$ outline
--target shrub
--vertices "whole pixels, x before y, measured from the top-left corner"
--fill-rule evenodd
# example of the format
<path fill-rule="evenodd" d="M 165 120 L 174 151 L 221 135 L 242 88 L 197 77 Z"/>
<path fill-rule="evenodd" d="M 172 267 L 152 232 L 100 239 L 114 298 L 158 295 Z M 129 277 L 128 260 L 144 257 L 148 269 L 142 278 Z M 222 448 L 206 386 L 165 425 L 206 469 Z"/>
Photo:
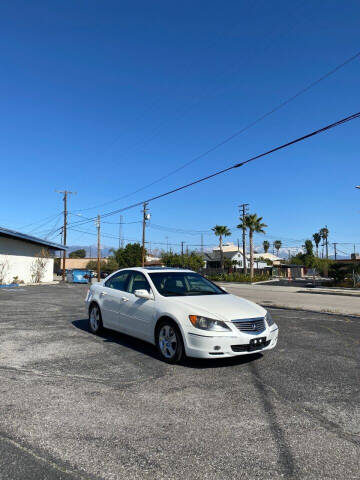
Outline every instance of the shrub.
<path fill-rule="evenodd" d="M 224 273 L 220 274 L 212 275 L 207 276 L 208 279 L 213 281 L 234 282 L 248 283 L 255 282 L 264 281 L 269 279 L 269 275 L 267 274 L 255 274 L 252 280 L 250 279 L 250 275 L 246 275 L 242 273 Z"/>

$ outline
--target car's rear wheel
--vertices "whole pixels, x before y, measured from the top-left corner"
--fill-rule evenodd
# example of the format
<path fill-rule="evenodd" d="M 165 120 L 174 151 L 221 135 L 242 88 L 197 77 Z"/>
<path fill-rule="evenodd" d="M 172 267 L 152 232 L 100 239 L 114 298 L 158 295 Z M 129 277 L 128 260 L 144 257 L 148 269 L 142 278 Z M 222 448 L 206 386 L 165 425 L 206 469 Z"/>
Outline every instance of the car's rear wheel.
<path fill-rule="evenodd" d="M 93 304 L 90 308 L 89 313 L 89 328 L 92 333 L 96 334 L 100 334 L 103 330 L 103 326 L 100 308 L 97 304 Z"/>
<path fill-rule="evenodd" d="M 184 346 L 182 336 L 180 331 L 176 324 L 170 320 L 163 320 L 159 325 L 157 329 L 156 339 L 156 343 L 159 354 L 162 360 L 168 363 L 178 363 L 183 358 L 184 354 Z"/>

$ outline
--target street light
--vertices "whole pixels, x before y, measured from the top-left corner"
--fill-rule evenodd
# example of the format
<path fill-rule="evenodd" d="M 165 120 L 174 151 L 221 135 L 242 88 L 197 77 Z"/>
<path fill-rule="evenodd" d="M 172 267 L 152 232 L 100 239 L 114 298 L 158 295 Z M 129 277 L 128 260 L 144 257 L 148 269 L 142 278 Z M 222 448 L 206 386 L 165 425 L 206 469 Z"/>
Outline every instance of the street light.
<path fill-rule="evenodd" d="M 354 188 L 360 189 L 360 185 L 359 185 Z"/>

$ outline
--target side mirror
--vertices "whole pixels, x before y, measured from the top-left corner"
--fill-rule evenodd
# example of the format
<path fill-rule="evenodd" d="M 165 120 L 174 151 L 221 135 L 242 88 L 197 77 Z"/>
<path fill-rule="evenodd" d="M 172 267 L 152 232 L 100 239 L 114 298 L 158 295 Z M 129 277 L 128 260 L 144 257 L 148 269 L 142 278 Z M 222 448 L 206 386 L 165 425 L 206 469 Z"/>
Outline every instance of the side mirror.
<path fill-rule="evenodd" d="M 139 298 L 146 299 L 148 300 L 153 299 L 153 295 L 146 290 L 144 289 L 134 290 L 134 295 Z"/>

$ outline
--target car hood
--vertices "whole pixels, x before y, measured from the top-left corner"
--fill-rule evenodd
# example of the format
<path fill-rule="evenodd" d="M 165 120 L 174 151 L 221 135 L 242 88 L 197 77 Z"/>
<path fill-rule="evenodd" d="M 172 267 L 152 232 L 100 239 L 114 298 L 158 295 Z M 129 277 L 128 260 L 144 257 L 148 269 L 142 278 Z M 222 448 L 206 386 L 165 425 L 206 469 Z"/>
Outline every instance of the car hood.
<path fill-rule="evenodd" d="M 172 302 L 180 305 L 188 310 L 188 314 L 208 316 L 208 317 L 221 319 L 227 321 L 265 316 L 266 310 L 260 306 L 243 298 L 230 294 L 223 295 L 210 295 L 169 298 Z"/>

